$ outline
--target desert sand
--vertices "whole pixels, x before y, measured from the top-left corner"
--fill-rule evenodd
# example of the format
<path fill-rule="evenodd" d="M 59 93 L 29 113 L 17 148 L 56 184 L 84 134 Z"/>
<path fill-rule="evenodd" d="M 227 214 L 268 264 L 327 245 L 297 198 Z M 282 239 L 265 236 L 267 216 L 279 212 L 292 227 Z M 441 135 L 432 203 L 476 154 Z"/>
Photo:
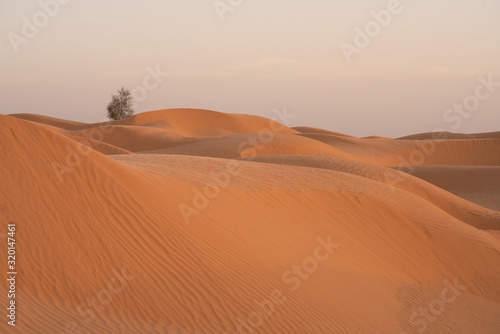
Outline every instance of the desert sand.
<path fill-rule="evenodd" d="M 2 244 L 6 243 L 7 224 L 14 221 L 17 227 L 17 310 L 16 327 L 9 326 L 5 318 L 0 324 L 1 333 L 282 333 L 286 334 L 379 333 L 409 334 L 416 333 L 500 333 L 500 132 L 471 135 L 445 133 L 412 135 L 396 139 L 374 136 L 363 138 L 305 126 L 292 128 L 262 117 L 192 109 L 170 109 L 139 114 L 121 121 L 87 124 L 31 114 L 0 115 L 0 160 L 2 176 L 0 186 Z M 0 300 L 4 311 L 7 304 L 7 285 L 2 283 Z M 6 256 L 2 256 L 2 271 L 6 274 Z"/>

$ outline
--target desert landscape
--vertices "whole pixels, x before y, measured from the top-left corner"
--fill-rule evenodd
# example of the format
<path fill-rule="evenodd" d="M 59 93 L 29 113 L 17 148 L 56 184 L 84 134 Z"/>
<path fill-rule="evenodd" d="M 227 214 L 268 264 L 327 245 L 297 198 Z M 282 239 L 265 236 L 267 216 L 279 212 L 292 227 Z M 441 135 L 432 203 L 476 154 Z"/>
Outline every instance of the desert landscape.
<path fill-rule="evenodd" d="M 371 136 L 363 138 L 311 127 L 288 127 L 285 114 L 264 117 L 196 109 L 168 109 L 141 113 L 121 120 L 89 124 L 34 114 L 0 115 L 0 161 L 2 174 L 0 192 L 2 227 L 15 223 L 17 252 L 16 311 L 15 327 L 2 320 L 1 333 L 161 333 L 194 334 L 279 333 L 294 334 L 317 333 L 428 333 L 498 334 L 500 330 L 500 132 L 465 134 L 445 132 L 423 133 L 397 138 Z M 1 303 L 6 306 L 9 284 L 1 284 Z M 2 232 L 2 244 L 7 243 L 7 228 Z"/>
<path fill-rule="evenodd" d="M 462 1 L 373 0 L 323 1 L 294 0 L 112 1 L 33 0 L 0 2 L 1 65 L 0 88 L 0 263 L 3 282 L 0 286 L 1 334 L 500 334 L 500 0 Z"/>

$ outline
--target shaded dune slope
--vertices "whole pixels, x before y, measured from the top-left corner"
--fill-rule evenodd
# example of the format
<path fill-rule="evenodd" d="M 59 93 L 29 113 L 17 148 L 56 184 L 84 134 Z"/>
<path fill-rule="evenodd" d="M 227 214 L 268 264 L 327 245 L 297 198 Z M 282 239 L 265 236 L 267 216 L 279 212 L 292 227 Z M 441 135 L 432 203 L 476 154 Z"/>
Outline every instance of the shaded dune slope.
<path fill-rule="evenodd" d="M 411 171 L 413 175 L 437 186 L 465 199 L 491 209 L 500 211 L 500 201 L 498 197 L 500 193 L 500 167 L 492 166 L 485 167 L 481 166 L 416 166 Z"/>
<path fill-rule="evenodd" d="M 500 132 L 494 132 L 474 134 L 466 134 L 447 132 L 441 132 L 437 131 L 435 132 L 423 133 L 406 136 L 398 138 L 400 140 L 421 140 L 444 139 L 496 139 L 500 138 Z"/>

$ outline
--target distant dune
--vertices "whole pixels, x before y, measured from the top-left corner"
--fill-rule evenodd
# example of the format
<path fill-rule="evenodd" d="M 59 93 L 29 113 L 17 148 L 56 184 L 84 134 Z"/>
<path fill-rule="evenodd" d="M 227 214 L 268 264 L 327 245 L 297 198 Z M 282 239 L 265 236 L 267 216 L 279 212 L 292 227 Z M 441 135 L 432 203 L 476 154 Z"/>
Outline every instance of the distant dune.
<path fill-rule="evenodd" d="M 500 333 L 500 132 L 474 135 L 442 134 L 438 140 L 429 133 L 393 139 L 374 136 L 361 138 L 309 127 L 290 128 L 267 118 L 193 109 L 171 109 L 144 113 L 119 121 L 88 124 L 29 114 L 0 115 L 1 212 L 3 235 L 9 221 L 17 224 L 19 285 L 16 329 L 1 321 L 1 333 L 221 333 L 317 334 L 352 333 L 436 334 L 441 333 Z M 0 290 L 2 305 L 7 305 L 7 284 L 3 284 Z"/>
<path fill-rule="evenodd" d="M 435 131 L 436 132 L 425 133 L 412 135 L 398 138 L 402 140 L 415 140 L 438 139 L 490 139 L 494 138 L 496 139 L 500 138 L 500 132 L 494 132 L 475 134 L 464 134 L 447 132 L 443 132 Z"/>

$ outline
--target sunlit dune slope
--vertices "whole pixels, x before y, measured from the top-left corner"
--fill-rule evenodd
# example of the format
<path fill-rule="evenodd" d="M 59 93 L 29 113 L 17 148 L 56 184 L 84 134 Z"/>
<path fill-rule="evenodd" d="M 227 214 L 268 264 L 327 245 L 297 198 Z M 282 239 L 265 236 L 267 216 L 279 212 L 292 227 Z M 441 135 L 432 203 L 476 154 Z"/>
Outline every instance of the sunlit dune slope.
<path fill-rule="evenodd" d="M 258 132 L 267 128 L 274 132 L 287 133 L 297 133 L 297 131 L 265 118 L 261 117 L 248 115 L 228 114 L 208 110 L 190 109 L 168 109 L 158 111 L 142 113 L 119 121 L 109 122 L 110 125 L 132 125 L 149 126 L 171 130 L 183 136 L 194 137 L 217 136 L 243 133 Z"/>

